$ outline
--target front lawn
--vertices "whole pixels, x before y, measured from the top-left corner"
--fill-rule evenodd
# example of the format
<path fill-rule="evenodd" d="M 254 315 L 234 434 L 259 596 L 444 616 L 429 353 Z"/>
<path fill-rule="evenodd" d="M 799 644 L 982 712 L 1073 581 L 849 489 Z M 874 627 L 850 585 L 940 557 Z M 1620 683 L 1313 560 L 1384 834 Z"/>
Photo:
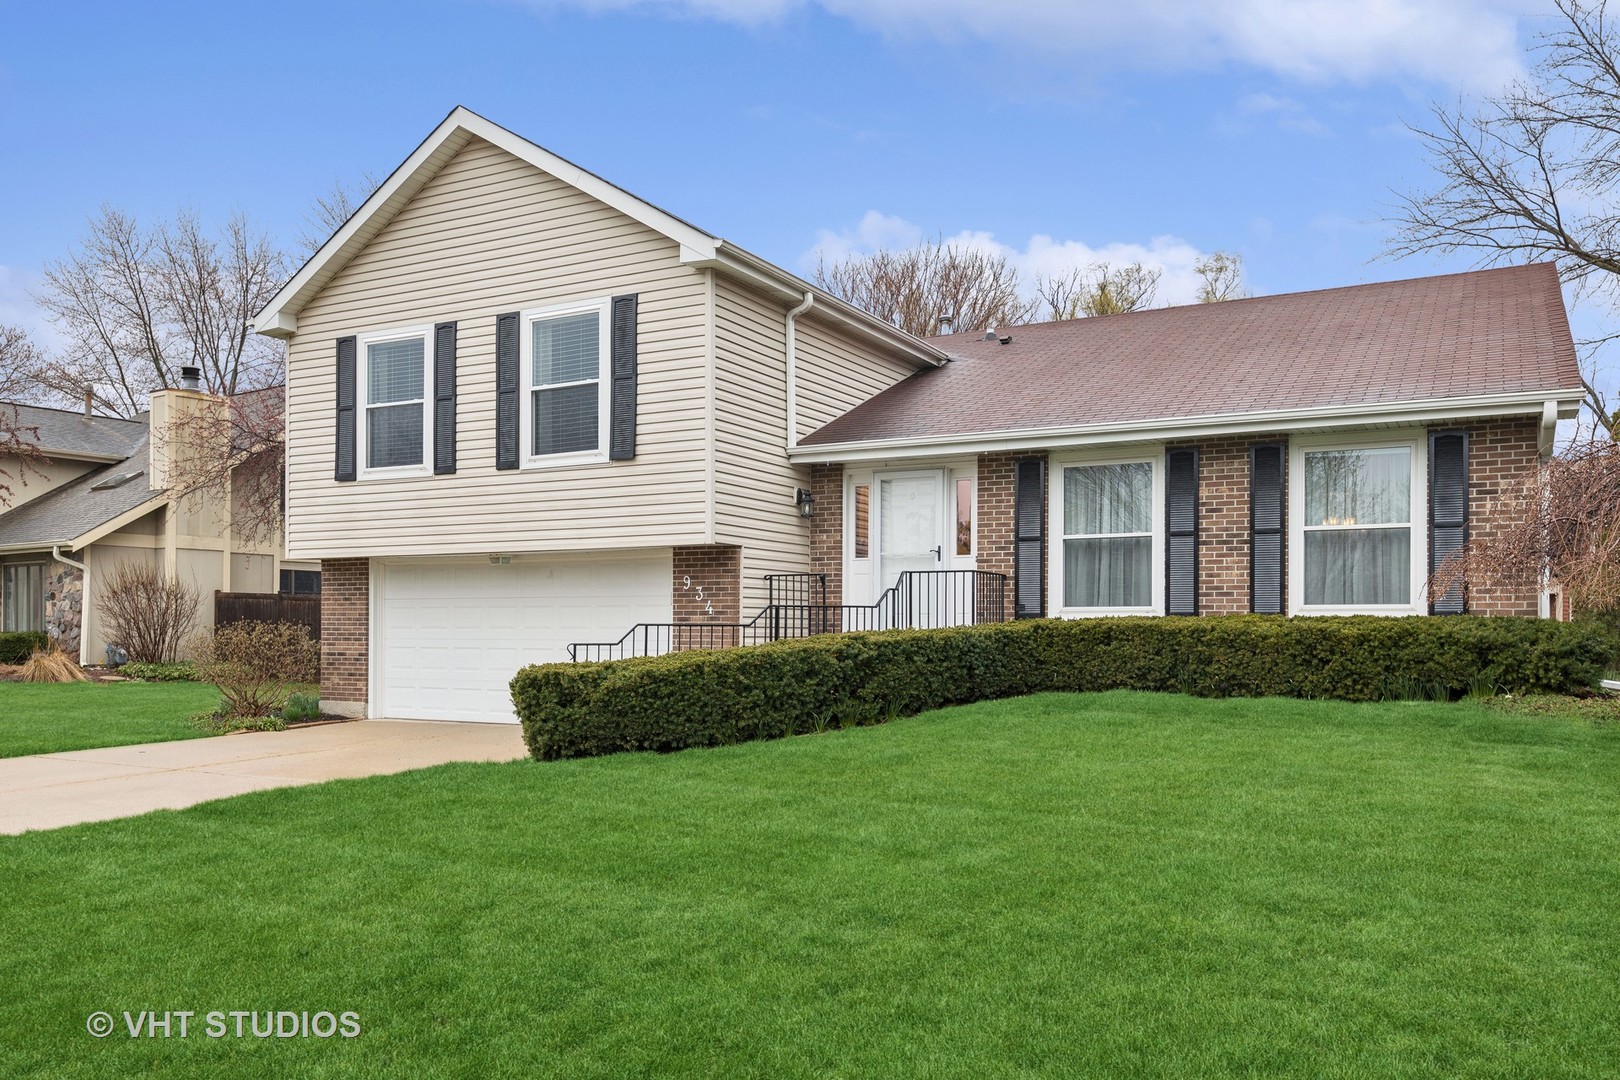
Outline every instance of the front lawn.
<path fill-rule="evenodd" d="M 217 705 L 220 694 L 212 685 L 193 683 L 115 683 L 33 684 L 0 682 L 0 757 L 6 757 L 191 738 L 208 734 L 187 720 L 189 716 Z"/>
<path fill-rule="evenodd" d="M 1620 729 L 1576 720 L 1503 714 L 1476 706 L 1225 700 L 1113 693 L 1045 696 L 956 708 L 878 727 L 669 755 L 464 766 L 251 795 L 177 812 L 1 839 L 0 1076 L 378 1075 L 999 1077 L 1004 1076 L 1603 1077 L 1620 1062 Z M 355 1011 L 361 1031 L 354 1039 L 303 1037 L 208 1036 L 207 1011 Z M 188 1038 L 130 1039 L 123 1011 L 196 1010 Z M 116 1019 L 111 1037 L 87 1035 L 86 1017 L 103 1009 Z"/>

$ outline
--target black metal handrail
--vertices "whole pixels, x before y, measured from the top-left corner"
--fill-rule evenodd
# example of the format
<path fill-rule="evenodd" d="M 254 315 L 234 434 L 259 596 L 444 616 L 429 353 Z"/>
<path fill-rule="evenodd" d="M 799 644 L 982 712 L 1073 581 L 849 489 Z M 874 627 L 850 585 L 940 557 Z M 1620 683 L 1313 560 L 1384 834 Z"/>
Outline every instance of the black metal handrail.
<path fill-rule="evenodd" d="M 745 623 L 640 623 L 615 642 L 575 643 L 568 646 L 570 659 L 577 662 L 664 655 L 671 652 L 737 647 L 828 633 L 934 628 L 1005 621 L 1006 575 L 980 570 L 903 571 L 892 586 L 870 605 L 827 604 L 825 574 L 768 575 L 766 579 L 771 603 Z"/>

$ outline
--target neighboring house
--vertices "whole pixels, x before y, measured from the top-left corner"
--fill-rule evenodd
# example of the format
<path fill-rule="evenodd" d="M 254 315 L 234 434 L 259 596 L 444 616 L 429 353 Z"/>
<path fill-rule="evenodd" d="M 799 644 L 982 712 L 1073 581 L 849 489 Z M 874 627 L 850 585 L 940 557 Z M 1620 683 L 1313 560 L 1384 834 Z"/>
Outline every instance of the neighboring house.
<path fill-rule="evenodd" d="M 27 405 L 15 405 L 22 428 L 37 429 L 36 447 L 44 459 L 24 464 L 15 456 L 0 455 L 0 466 L 12 475 L 12 501 L 0 511 L 0 630 L 44 630 L 54 642 L 86 663 L 102 663 L 111 638 L 97 603 L 112 571 L 122 562 L 148 563 L 198 588 L 198 628 L 213 625 L 214 591 L 275 592 L 282 576 L 290 593 L 295 570 L 315 575 L 317 563 L 282 566 L 279 537 L 256 541 L 232 528 L 223 497 L 194 496 L 176 501 L 165 491 L 169 462 L 167 418 L 207 398 L 194 390 L 172 389 L 152 395 L 152 411 L 132 421 Z M 302 581 L 308 591 L 318 591 L 318 577 Z"/>
<path fill-rule="evenodd" d="M 507 682 L 521 664 L 567 659 L 570 642 L 616 640 L 637 623 L 738 623 L 766 605 L 766 574 L 824 573 L 830 604 L 871 604 L 907 569 L 989 570 L 1010 577 L 1003 610 L 974 612 L 981 617 L 1126 613 L 1430 611 L 1422 585 L 1434 560 L 1483 528 L 1494 491 L 1549 451 L 1557 418 L 1574 414 L 1582 394 L 1556 274 L 1534 266 L 918 340 L 463 109 L 455 110 L 259 314 L 254 329 L 288 341 L 287 557 L 322 562 L 323 696 L 329 708 L 376 716 L 511 721 Z M 1537 614 L 1538 590 L 1502 588 L 1442 598 L 1434 609 Z"/>

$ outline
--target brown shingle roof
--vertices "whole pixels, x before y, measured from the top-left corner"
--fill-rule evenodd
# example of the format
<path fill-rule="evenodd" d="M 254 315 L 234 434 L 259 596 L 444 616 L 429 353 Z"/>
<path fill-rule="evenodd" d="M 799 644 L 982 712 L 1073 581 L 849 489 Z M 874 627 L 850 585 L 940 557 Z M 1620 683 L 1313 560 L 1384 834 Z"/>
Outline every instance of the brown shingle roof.
<path fill-rule="evenodd" d="M 966 334 L 930 339 L 954 355 L 952 364 L 919 373 L 874 397 L 802 440 L 804 446 L 1090 426 L 1294 409 L 1315 409 L 1579 388 L 1576 356 L 1554 266 L 1546 263 L 1010 328 L 1010 345 Z"/>

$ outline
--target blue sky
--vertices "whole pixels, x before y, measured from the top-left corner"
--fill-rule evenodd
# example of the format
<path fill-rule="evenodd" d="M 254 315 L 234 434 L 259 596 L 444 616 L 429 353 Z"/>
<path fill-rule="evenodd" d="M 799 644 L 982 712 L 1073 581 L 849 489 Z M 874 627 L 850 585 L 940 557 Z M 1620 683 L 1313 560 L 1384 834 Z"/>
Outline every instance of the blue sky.
<path fill-rule="evenodd" d="M 937 233 L 998 245 L 1030 272 L 1098 258 L 1144 258 L 1167 269 L 1162 299 L 1186 299 L 1190 260 L 1215 248 L 1242 253 L 1255 292 L 1290 291 L 1467 268 L 1469 260 L 1379 260 L 1391 191 L 1428 182 L 1420 145 L 1402 125 L 1425 118 L 1429 102 L 1497 88 L 1517 71 L 1539 18 L 1493 0 L 1206 0 L 1138 0 L 1130 5 L 1020 0 L 594 0 L 288 4 L 284 5 L 0 3 L 0 320 L 41 325 L 27 295 L 44 263 L 67 250 L 103 201 L 150 220 L 189 206 L 213 222 L 240 208 L 290 246 L 314 197 L 336 181 L 387 174 L 455 104 L 463 104 L 685 218 L 790 268 L 807 273 L 818 244 L 835 253 Z"/>

